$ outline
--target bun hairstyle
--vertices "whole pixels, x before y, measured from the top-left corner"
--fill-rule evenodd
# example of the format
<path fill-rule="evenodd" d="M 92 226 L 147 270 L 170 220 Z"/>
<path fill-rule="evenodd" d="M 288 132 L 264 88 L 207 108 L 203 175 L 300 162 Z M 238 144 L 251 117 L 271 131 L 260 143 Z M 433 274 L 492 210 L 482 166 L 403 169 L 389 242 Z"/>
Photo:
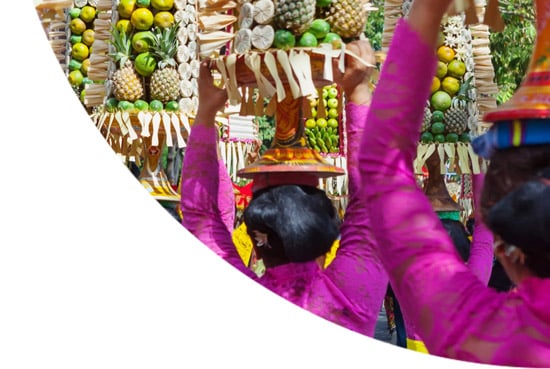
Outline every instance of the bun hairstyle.
<path fill-rule="evenodd" d="M 304 262 L 311 261 L 329 251 L 332 245 L 339 235 L 340 220 L 332 203 L 324 191 L 311 186 L 287 185 L 279 185 L 261 190 L 254 193 L 253 198 L 244 212 L 244 219 L 249 235 L 254 239 L 254 231 L 266 233 L 269 247 L 262 247 L 262 258 L 267 258 L 271 256 L 280 258 L 284 257 L 289 262 Z"/>
<path fill-rule="evenodd" d="M 489 210 L 487 216 L 487 225 L 494 233 L 499 235 L 505 242 L 521 249 L 526 256 L 525 263 L 539 278 L 550 278 L 550 166 L 541 172 L 536 178 L 525 183 L 504 197 Z"/>

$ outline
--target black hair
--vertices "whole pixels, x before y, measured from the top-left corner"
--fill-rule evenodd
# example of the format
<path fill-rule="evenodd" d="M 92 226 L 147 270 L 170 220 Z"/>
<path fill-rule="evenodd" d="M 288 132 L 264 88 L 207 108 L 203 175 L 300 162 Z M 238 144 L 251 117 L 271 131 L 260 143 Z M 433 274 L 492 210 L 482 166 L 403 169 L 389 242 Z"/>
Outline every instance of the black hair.
<path fill-rule="evenodd" d="M 542 278 L 550 278 L 550 183 L 550 167 L 547 167 L 538 177 L 525 183 L 504 197 L 489 210 L 487 225 L 494 233 L 498 235 L 507 243 L 521 249 L 526 256 L 525 260 L 526 266 L 538 276 Z"/>
<path fill-rule="evenodd" d="M 441 219 L 442 224 L 453 241 L 454 245 L 463 261 L 465 262 L 469 259 L 470 249 L 470 241 L 468 237 L 468 233 L 464 225 L 460 221 L 449 219 Z"/>
<path fill-rule="evenodd" d="M 255 192 L 251 201 L 244 212 L 244 219 L 249 235 L 254 239 L 254 230 L 267 234 L 269 247 L 261 247 L 261 256 L 267 263 L 269 258 L 285 259 L 289 262 L 304 262 L 311 261 L 328 252 L 339 234 L 340 219 L 332 203 L 324 191 L 310 186 L 286 185 L 278 185 Z"/>

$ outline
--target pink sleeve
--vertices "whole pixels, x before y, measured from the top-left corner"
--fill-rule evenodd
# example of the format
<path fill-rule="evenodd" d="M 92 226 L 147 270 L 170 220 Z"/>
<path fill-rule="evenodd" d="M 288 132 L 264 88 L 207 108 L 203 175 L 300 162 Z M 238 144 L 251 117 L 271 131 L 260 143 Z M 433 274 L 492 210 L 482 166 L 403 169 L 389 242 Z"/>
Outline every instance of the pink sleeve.
<path fill-rule="evenodd" d="M 484 181 L 484 173 L 476 174 L 473 177 L 475 220 L 469 259 L 468 260 L 468 265 L 471 271 L 486 285 L 488 284 L 490 278 L 493 262 L 493 248 L 492 248 L 494 239 L 493 234 L 484 223 L 479 211 L 480 207 L 479 202 Z"/>
<path fill-rule="evenodd" d="M 231 264 L 251 277 L 255 276 L 244 265 L 233 244 L 231 234 L 233 228 L 234 212 L 234 197 L 232 185 L 224 164 L 218 157 L 217 148 L 218 140 L 216 128 L 197 125 L 192 128 L 185 153 L 182 171 L 181 197 L 182 223 L 190 232 L 212 250 Z"/>
<path fill-rule="evenodd" d="M 340 246 L 337 252 L 337 256 L 325 272 L 350 302 L 353 311 L 364 317 L 362 321 L 363 327 L 354 329 L 373 336 L 378 315 L 382 305 L 388 282 L 388 277 L 381 263 L 375 248 L 368 212 L 360 196 L 363 187 L 358 168 L 358 157 L 360 149 L 360 142 L 369 109 L 367 105 L 358 105 L 349 102 L 346 106 L 346 130 L 348 142 L 347 166 L 349 182 L 349 199 L 341 232 Z M 353 324 L 340 321 L 342 325 L 349 327 Z"/>
<path fill-rule="evenodd" d="M 433 210 L 429 201 L 416 184 L 413 166 L 425 102 L 429 96 L 432 78 L 435 73 L 436 60 L 434 50 L 422 42 L 405 20 L 401 19 L 398 24 L 374 95 L 367 126 L 364 131 L 359 160 L 365 198 L 364 203 L 368 208 L 381 259 L 390 277 L 390 282 L 397 298 L 407 318 L 411 320 L 431 353 L 438 355 L 445 353 L 449 343 L 468 332 L 470 325 L 469 315 L 474 314 L 479 307 L 488 305 L 491 297 L 486 288 L 460 259 L 451 239 Z"/>

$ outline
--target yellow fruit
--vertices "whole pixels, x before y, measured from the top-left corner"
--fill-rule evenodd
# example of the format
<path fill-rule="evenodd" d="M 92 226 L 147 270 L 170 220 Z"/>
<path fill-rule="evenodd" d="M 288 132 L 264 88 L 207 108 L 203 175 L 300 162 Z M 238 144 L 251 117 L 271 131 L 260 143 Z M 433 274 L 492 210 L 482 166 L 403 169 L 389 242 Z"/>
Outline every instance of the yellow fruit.
<path fill-rule="evenodd" d="M 137 8 L 131 15 L 131 22 L 133 27 L 138 30 L 149 30 L 152 26 L 154 22 L 154 17 L 152 12 L 147 8 Z"/>
<path fill-rule="evenodd" d="M 91 63 L 89 58 L 85 58 L 87 59 L 83 60 L 81 66 L 80 71 L 81 71 L 83 75 L 87 76 L 89 68 Z"/>
<path fill-rule="evenodd" d="M 88 46 L 83 43 L 77 43 L 72 46 L 71 55 L 71 57 L 75 59 L 75 60 L 82 61 L 89 57 L 89 50 Z"/>
<path fill-rule="evenodd" d="M 69 83 L 73 86 L 79 86 L 82 84 L 84 77 L 81 72 L 80 70 L 74 70 L 69 73 L 68 78 Z"/>
<path fill-rule="evenodd" d="M 450 76 L 454 77 L 459 79 L 463 77 L 466 71 L 466 66 L 464 62 L 457 59 L 453 59 L 448 65 L 448 72 Z"/>
<path fill-rule="evenodd" d="M 431 92 L 432 94 L 440 89 L 441 85 L 441 82 L 439 78 L 434 76 L 433 79 L 431 90 Z"/>
<path fill-rule="evenodd" d="M 450 95 L 451 97 L 455 95 L 459 90 L 461 85 L 459 80 L 453 77 L 449 76 L 447 76 L 442 80 L 441 85 L 442 89 Z"/>
<path fill-rule="evenodd" d="M 126 34 L 130 34 L 132 30 L 132 25 L 129 19 L 121 19 L 117 21 L 116 26 L 117 30 L 120 32 L 125 32 Z"/>
<path fill-rule="evenodd" d="M 154 25 L 160 28 L 168 28 L 174 25 L 175 21 L 174 17 L 172 13 L 168 11 L 160 11 L 154 15 Z"/>
<path fill-rule="evenodd" d="M 440 79 L 442 79 L 447 75 L 448 69 L 447 64 L 441 61 L 438 61 L 436 76 L 437 77 Z"/>
<path fill-rule="evenodd" d="M 174 0 L 151 0 L 150 3 L 151 6 L 155 9 L 163 11 L 168 10 L 169 10 L 173 7 L 174 3 Z"/>
<path fill-rule="evenodd" d="M 136 7 L 136 0 L 120 0 L 120 2 L 117 8 L 120 17 L 123 18 L 127 18 L 127 19 L 131 17 L 132 13 Z"/>
<path fill-rule="evenodd" d="M 96 16 L 96 8 L 92 6 L 88 5 L 82 7 L 79 16 L 84 22 L 88 23 L 94 20 Z"/>
<path fill-rule="evenodd" d="M 82 41 L 85 45 L 90 46 L 92 45 L 95 39 L 95 31 L 92 29 L 86 29 L 82 34 Z"/>
<path fill-rule="evenodd" d="M 443 45 L 438 48 L 437 53 L 439 60 L 445 63 L 449 63 L 450 62 L 454 59 L 456 54 L 454 50 L 451 48 L 447 46 Z"/>
<path fill-rule="evenodd" d="M 69 25 L 70 30 L 73 35 L 80 35 L 87 29 L 87 25 L 86 24 L 83 20 L 79 18 L 74 18 L 76 19 L 72 19 Z"/>

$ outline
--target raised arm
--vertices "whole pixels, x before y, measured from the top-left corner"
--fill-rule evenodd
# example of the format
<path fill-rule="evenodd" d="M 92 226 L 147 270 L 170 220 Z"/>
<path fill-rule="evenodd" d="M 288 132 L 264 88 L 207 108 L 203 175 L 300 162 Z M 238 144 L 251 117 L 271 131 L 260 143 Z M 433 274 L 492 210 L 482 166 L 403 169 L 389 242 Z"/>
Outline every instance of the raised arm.
<path fill-rule="evenodd" d="M 231 233 L 233 228 L 234 212 L 234 197 L 232 185 L 224 164 L 220 157 L 218 150 L 218 131 L 215 119 L 217 112 L 223 108 L 227 98 L 227 94 L 225 90 L 218 88 L 213 84 L 213 78 L 208 67 L 208 62 L 204 61 L 200 67 L 199 90 L 199 107 L 189 136 L 182 169 L 181 199 L 182 223 L 189 231 L 207 246 L 234 266 L 252 277 L 254 276 L 243 264 L 232 242 Z"/>
<path fill-rule="evenodd" d="M 482 281 L 484 285 L 488 284 L 490 278 L 493 262 L 493 248 L 492 248 L 494 239 L 493 234 L 484 223 L 479 209 L 480 209 L 479 201 L 484 179 L 484 173 L 473 175 L 474 203 L 474 218 L 475 220 L 470 249 L 470 255 L 468 261 L 468 265 L 471 271 Z"/>
<path fill-rule="evenodd" d="M 390 277 L 391 284 L 407 318 L 411 320 L 431 353 L 438 355 L 447 355 L 447 340 L 466 336 L 471 328 L 467 317 L 477 313 L 479 306 L 490 304 L 491 299 L 485 287 L 460 259 L 449 236 L 431 206 L 429 201 L 416 184 L 413 168 L 417 142 L 425 103 L 428 98 L 436 65 L 435 46 L 441 19 L 451 0 L 415 0 L 408 19 L 399 21 L 387 58 L 382 68 L 381 77 L 374 93 L 367 126 L 364 131 L 359 160 L 366 204 L 369 211 L 381 259 Z M 473 347 L 462 347 L 467 350 Z"/>
<path fill-rule="evenodd" d="M 344 90 L 346 100 L 347 172 L 349 181 L 348 190 L 348 202 L 341 231 L 340 245 L 335 259 L 326 271 L 336 283 L 336 287 L 349 299 L 355 307 L 354 311 L 361 315 L 362 327 L 354 328 L 352 323 L 340 322 L 344 325 L 373 336 L 377 318 L 383 301 L 388 282 L 387 275 L 375 251 L 368 212 L 361 199 L 361 191 L 366 184 L 362 184 L 358 167 L 358 158 L 363 131 L 365 127 L 371 100 L 372 87 L 369 81 L 374 68 L 368 68 L 349 55 L 346 61 L 346 72 L 342 75 L 336 71 L 335 79 Z M 349 50 L 371 64 L 375 63 L 374 53 L 368 41 L 356 41 L 347 45 Z M 341 317 L 345 320 L 351 317 Z"/>

